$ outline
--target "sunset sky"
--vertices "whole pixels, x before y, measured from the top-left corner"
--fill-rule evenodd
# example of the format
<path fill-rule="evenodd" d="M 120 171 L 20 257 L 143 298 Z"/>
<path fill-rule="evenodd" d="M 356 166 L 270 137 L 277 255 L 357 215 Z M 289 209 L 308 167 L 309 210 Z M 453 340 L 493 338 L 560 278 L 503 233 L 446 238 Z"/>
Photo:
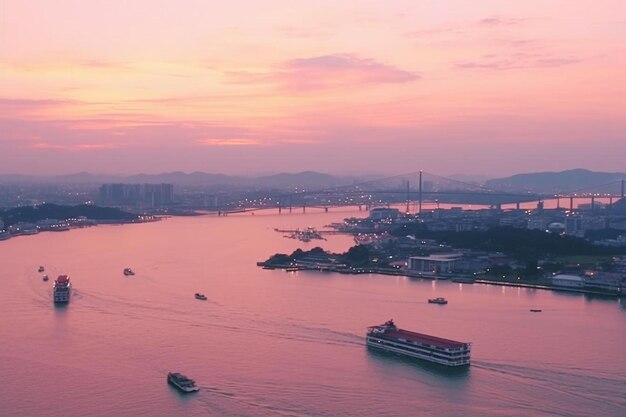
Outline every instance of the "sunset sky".
<path fill-rule="evenodd" d="M 536 170 L 559 170 L 578 167 L 608 171 L 626 171 L 626 0 L 503 1 L 403 1 L 314 1 L 104 0 L 0 0 L 0 173 L 63 174 L 84 171 L 99 173 L 153 173 L 178 170 L 234 174 L 251 174 L 313 170 L 338 174 L 411 172 L 419 169 L 440 174 L 464 173 L 497 176 Z"/>

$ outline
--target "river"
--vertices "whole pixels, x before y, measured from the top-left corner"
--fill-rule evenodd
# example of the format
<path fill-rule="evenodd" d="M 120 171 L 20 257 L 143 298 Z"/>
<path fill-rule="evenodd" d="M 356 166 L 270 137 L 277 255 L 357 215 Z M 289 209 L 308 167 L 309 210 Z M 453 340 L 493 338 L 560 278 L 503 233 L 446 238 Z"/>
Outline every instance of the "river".
<path fill-rule="evenodd" d="M 334 251 L 344 251 L 353 243 L 349 236 L 333 235 L 328 240 L 305 243 L 285 238 L 272 229 L 319 227 L 360 213 L 347 212 L 282 214 L 260 212 L 255 215 L 176 217 L 149 224 L 98 227 L 20 237 L 0 242 L 0 278 L 3 288 L 0 306 L 0 416 L 152 416 L 438 416 L 570 416 L 623 417 L 626 413 L 626 301 L 539 290 L 373 275 L 341 275 L 327 272 L 264 270 L 255 265 L 272 254 L 317 246 Z M 392 319 L 402 328 L 472 343 L 472 365 L 464 371 L 451 371 L 364 348 L 365 327 Z M 70 274 L 74 289 L 70 304 L 56 308 L 51 301 L 52 282 L 58 274 Z M 166 384 L 167 371 L 179 371 L 195 379 L 202 390 L 185 396 Z M 427 299 L 437 296 L 448 298 L 448 306 L 428 304 Z M 44 265 L 51 280 L 43 283 L 38 265 Z M 124 267 L 132 267 L 137 275 L 128 278 L 121 273 Z M 204 292 L 208 301 L 194 300 L 194 292 Z M 541 308 L 542 313 L 530 313 L 530 308 Z"/>

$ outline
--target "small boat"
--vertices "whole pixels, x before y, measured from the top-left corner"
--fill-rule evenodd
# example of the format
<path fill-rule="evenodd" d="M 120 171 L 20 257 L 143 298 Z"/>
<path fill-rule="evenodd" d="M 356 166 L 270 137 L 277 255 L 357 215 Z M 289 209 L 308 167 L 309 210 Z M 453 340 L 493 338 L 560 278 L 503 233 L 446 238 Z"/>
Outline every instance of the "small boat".
<path fill-rule="evenodd" d="M 192 392 L 198 391 L 199 387 L 196 386 L 195 381 L 189 378 L 182 374 L 175 372 L 169 372 L 167 378 L 168 383 L 173 385 L 180 390 L 187 393 Z"/>
<path fill-rule="evenodd" d="M 44 272 L 45 269 L 44 266 L 39 266 L 38 271 L 39 272 Z"/>
<path fill-rule="evenodd" d="M 530 309 L 530 312 L 542 312 L 542 310 L 540 309 Z"/>
<path fill-rule="evenodd" d="M 303 269 L 300 267 L 289 267 L 284 270 L 287 272 L 297 272 Z"/>
<path fill-rule="evenodd" d="M 47 281 L 49 280 L 49 276 L 47 275 L 45 275 L 42 277 L 43 281 Z"/>
<path fill-rule="evenodd" d="M 123 270 L 123 274 L 126 276 L 128 276 L 135 275 L 134 271 L 130 268 L 126 268 Z"/>
<path fill-rule="evenodd" d="M 195 298 L 201 300 L 207 300 L 207 298 L 204 294 L 200 293 L 195 293 Z"/>
<path fill-rule="evenodd" d="M 447 304 L 448 302 L 445 298 L 441 297 L 436 297 L 438 298 L 430 299 L 429 298 L 428 303 L 438 304 L 443 305 Z"/>

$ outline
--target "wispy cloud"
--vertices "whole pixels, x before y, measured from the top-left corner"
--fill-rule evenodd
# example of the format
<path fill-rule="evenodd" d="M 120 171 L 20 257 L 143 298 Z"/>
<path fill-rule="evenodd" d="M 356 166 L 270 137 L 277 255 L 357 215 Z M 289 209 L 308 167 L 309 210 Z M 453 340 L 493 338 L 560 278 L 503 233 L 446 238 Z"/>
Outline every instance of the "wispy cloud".
<path fill-rule="evenodd" d="M 207 139 L 201 139 L 196 141 L 197 144 L 204 146 L 216 146 L 220 147 L 225 146 L 258 146 L 262 144 L 255 139 L 245 138 L 209 138 Z"/>
<path fill-rule="evenodd" d="M 478 21 L 478 24 L 482 26 L 492 27 L 499 26 L 510 26 L 519 24 L 527 20 L 523 18 L 509 18 L 498 16 L 493 16 L 491 17 L 484 18 Z"/>
<path fill-rule="evenodd" d="M 274 71 L 267 73 L 230 73 L 231 82 L 238 83 L 259 83 L 274 84 L 287 91 L 307 91 L 348 88 L 357 86 L 396 83 L 405 83 L 414 81 L 420 78 L 416 73 L 404 70 L 394 66 L 378 62 L 372 59 L 362 58 L 352 54 L 331 54 L 305 58 L 292 59 L 281 64 Z"/>
<path fill-rule="evenodd" d="M 576 57 L 552 57 L 548 55 L 538 54 L 531 54 L 516 53 L 512 54 L 495 54 L 485 55 L 478 60 L 460 61 L 454 64 L 457 69 L 468 70 L 474 69 L 483 70 L 493 70 L 497 71 L 521 69 L 542 68 L 548 68 L 559 67 L 577 63 L 583 60 Z"/>
<path fill-rule="evenodd" d="M 5 110 L 10 108 L 13 109 L 38 108 L 43 108 L 67 105 L 70 104 L 77 104 L 78 102 L 74 100 L 70 100 L 44 99 L 27 99 L 5 98 L 0 97 L 0 108 Z"/>
<path fill-rule="evenodd" d="M 68 144 L 64 144 L 45 142 L 33 142 L 27 144 L 26 147 L 30 149 L 37 150 L 58 150 L 74 152 L 89 151 L 95 151 L 107 149 L 113 149 L 117 147 L 111 143 L 86 143 Z"/>

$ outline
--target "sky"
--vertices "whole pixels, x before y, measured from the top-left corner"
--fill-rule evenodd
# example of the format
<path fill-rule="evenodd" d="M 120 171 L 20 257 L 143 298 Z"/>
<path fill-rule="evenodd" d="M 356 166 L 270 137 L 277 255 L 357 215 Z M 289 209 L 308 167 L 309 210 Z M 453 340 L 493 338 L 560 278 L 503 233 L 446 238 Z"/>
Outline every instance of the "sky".
<path fill-rule="evenodd" d="M 577 167 L 606 171 L 626 171 L 626 0 L 433 1 L 413 0 L 222 1 L 198 0 L 0 0 L 0 173 L 52 175 L 85 171 L 110 174 L 156 173 L 173 171 L 250 174 L 312 170 L 337 174 L 397 174 L 421 170 L 444 175 L 463 173 L 493 177 L 533 171 L 558 171 Z"/>

